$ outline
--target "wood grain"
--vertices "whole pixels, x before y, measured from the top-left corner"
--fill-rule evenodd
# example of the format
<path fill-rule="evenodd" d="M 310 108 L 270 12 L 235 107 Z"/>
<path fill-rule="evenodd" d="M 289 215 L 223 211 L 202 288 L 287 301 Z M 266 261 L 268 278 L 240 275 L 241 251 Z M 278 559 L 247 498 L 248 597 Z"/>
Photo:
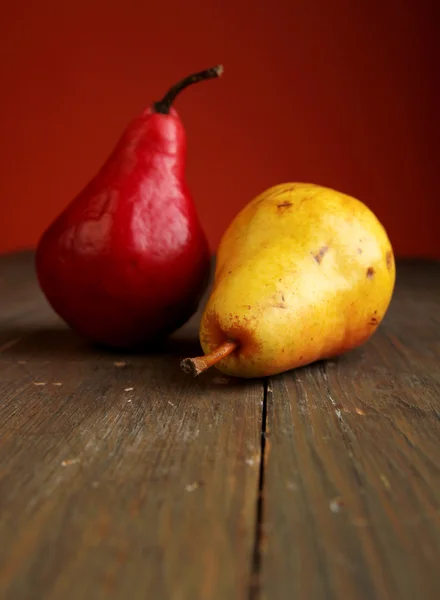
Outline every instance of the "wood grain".
<path fill-rule="evenodd" d="M 263 383 L 231 382 L 214 371 L 197 381 L 187 377 L 179 370 L 179 357 L 198 349 L 196 341 L 197 317 L 155 355 L 128 355 L 98 352 L 69 331 L 53 314 L 37 290 L 30 256 L 0 261 L 2 347 L 0 355 L 0 596 L 14 600 L 41 598 L 47 600 L 105 598 L 157 599 L 246 598 L 252 563 L 259 470 Z"/>
<path fill-rule="evenodd" d="M 440 597 L 440 578 L 438 572 L 440 553 L 440 270 L 438 264 L 402 264 L 398 272 L 398 285 L 388 316 L 372 340 L 363 347 L 336 360 L 320 363 L 273 378 L 267 384 L 267 420 L 262 527 L 259 543 L 262 569 L 259 580 L 261 596 L 273 600 L 288 598 L 315 599 L 407 599 Z"/>

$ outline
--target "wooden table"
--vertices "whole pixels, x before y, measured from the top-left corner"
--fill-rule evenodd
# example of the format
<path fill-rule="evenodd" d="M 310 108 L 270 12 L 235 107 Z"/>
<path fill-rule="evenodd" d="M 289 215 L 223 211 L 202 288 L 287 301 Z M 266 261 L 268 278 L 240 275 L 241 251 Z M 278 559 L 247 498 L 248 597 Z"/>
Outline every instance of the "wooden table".
<path fill-rule="evenodd" d="M 400 263 L 396 292 L 386 320 L 369 343 L 335 361 L 318 364 L 263 381 L 233 381 L 212 370 L 194 381 L 179 370 L 179 358 L 197 351 L 197 316 L 154 355 L 133 355 L 96 351 L 65 327 L 46 304 L 35 281 L 32 255 L 26 253 L 0 258 L 0 597 L 9 600 L 109 599 L 152 600 L 202 600 L 261 598 L 270 600 L 383 599 L 433 600 L 440 597 L 440 265 L 426 262 Z"/>

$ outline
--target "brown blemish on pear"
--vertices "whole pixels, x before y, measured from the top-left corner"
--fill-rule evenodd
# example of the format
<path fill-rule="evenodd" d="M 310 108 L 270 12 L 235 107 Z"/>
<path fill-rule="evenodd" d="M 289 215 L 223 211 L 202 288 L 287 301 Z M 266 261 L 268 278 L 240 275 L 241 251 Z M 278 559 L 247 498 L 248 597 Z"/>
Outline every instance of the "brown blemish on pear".
<path fill-rule="evenodd" d="M 387 251 L 386 256 L 386 263 L 388 270 L 390 270 L 392 265 L 392 253 L 391 251 Z"/>
<path fill-rule="evenodd" d="M 285 202 L 278 204 L 277 205 L 277 210 L 279 213 L 283 213 L 285 208 L 286 209 L 289 208 L 293 206 L 293 203 L 288 201 L 285 201 Z"/>
<path fill-rule="evenodd" d="M 322 246 L 318 251 L 318 252 L 313 255 L 315 261 L 319 264 L 321 264 L 323 258 L 328 251 L 328 246 L 324 245 L 326 246 Z"/>
<path fill-rule="evenodd" d="M 281 293 L 281 300 L 278 300 L 279 297 L 278 294 L 273 294 L 272 298 L 273 298 L 275 302 L 268 305 L 271 307 L 285 309 L 289 308 L 288 307 L 285 302 L 285 298 L 284 293 Z"/>
<path fill-rule="evenodd" d="M 278 189 L 274 190 L 270 196 L 266 197 L 261 199 L 261 201 L 272 200 L 272 201 L 279 196 L 284 196 L 285 194 L 294 190 L 296 186 L 292 185 L 287 188 L 282 187 L 282 189 Z"/>
<path fill-rule="evenodd" d="M 373 278 L 375 273 L 374 268 L 369 266 L 366 272 L 366 277 L 369 279 Z"/>

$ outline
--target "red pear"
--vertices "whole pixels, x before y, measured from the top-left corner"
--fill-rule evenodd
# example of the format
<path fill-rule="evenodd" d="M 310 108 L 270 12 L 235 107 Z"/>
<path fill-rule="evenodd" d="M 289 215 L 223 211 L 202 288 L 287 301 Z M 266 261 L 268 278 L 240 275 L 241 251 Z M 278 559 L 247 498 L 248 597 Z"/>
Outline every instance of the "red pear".
<path fill-rule="evenodd" d="M 147 345 L 179 328 L 194 314 L 207 285 L 210 260 L 209 247 L 185 180 L 186 138 L 184 127 L 172 104 L 178 93 L 191 84 L 221 75 L 222 67 L 218 66 L 189 76 L 171 88 L 161 101 L 154 103 L 131 122 L 106 161 L 96 175 L 46 230 L 39 241 L 36 254 L 36 267 L 39 283 L 50 305 L 69 326 L 91 341 L 108 346 L 131 348 Z"/>

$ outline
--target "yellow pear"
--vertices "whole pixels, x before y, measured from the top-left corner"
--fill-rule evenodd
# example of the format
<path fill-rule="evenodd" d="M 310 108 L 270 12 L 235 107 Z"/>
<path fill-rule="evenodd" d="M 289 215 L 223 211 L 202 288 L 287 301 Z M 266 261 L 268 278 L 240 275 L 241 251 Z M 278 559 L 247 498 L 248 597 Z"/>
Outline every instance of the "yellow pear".
<path fill-rule="evenodd" d="M 225 232 L 218 250 L 214 285 L 204 310 L 200 327 L 200 342 L 205 356 L 183 360 L 181 364 L 183 370 L 196 375 L 213 365 L 226 375 L 246 378 L 269 376 L 323 359 L 334 357 L 361 345 L 374 333 L 383 318 L 391 300 L 395 281 L 395 267 L 393 251 L 386 231 L 372 211 L 359 200 L 329 188 L 307 183 L 288 183 L 272 187 L 257 197 L 242 209 Z"/>

